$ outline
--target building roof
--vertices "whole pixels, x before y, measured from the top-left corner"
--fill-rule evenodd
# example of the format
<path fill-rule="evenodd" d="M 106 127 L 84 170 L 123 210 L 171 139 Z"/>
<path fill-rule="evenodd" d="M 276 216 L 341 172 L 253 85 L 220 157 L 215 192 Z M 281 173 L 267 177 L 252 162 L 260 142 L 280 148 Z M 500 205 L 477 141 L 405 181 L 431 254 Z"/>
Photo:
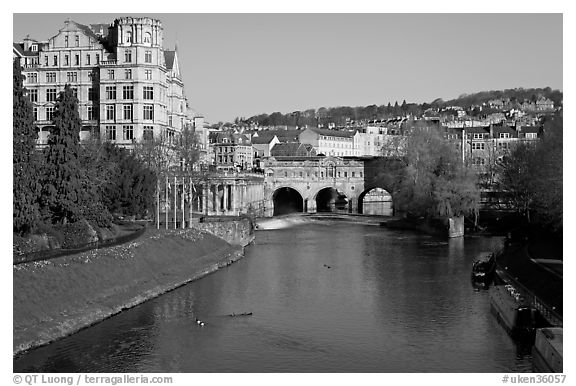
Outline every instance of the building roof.
<path fill-rule="evenodd" d="M 167 69 L 170 70 L 173 68 L 175 55 L 175 51 L 166 51 L 165 49 L 164 54 L 166 66 Z"/>
<path fill-rule="evenodd" d="M 349 131 L 331 130 L 329 129 L 310 128 L 308 129 L 320 135 L 324 136 L 343 137 L 350 138 L 354 136 L 356 132 Z"/>
<path fill-rule="evenodd" d="M 477 127 L 466 127 L 464 128 L 467 134 L 468 133 L 489 133 L 489 131 L 488 127 L 481 127 L 475 126 Z"/>
<path fill-rule="evenodd" d="M 521 130 L 520 131 L 524 133 L 539 133 L 540 131 L 540 127 L 538 126 L 521 126 Z"/>
<path fill-rule="evenodd" d="M 276 137 L 277 139 L 276 135 L 272 134 L 273 135 L 264 135 L 252 136 L 252 138 L 251 139 L 253 144 L 268 144 Z"/>
<path fill-rule="evenodd" d="M 23 43 L 13 43 L 13 49 L 17 51 L 20 56 L 31 56 L 29 57 L 37 56 L 39 55 L 38 51 L 28 51 L 24 50 L 24 48 Z"/>
<path fill-rule="evenodd" d="M 93 30 L 88 26 L 72 21 L 75 25 L 76 24 L 79 29 L 86 35 L 93 38 L 97 43 L 99 40 L 99 38 Z"/>

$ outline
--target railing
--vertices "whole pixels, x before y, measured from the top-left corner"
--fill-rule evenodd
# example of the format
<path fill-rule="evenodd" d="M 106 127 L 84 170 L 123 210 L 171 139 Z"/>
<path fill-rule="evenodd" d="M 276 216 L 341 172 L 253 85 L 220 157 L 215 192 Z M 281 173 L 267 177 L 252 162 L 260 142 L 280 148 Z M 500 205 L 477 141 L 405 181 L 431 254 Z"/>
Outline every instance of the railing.
<path fill-rule="evenodd" d="M 116 60 L 101 60 L 100 63 L 100 65 L 104 66 L 111 65 L 115 65 L 119 62 Z"/>
<path fill-rule="evenodd" d="M 563 317 L 559 314 L 548 305 L 531 291 L 510 275 L 507 270 L 503 268 L 497 263 L 499 267 L 501 272 L 505 275 L 505 281 L 511 282 L 513 286 L 521 290 L 524 296 L 529 302 L 531 306 L 538 310 L 543 317 L 554 327 L 563 327 Z M 496 253 L 496 257 L 504 252 L 501 250 Z"/>

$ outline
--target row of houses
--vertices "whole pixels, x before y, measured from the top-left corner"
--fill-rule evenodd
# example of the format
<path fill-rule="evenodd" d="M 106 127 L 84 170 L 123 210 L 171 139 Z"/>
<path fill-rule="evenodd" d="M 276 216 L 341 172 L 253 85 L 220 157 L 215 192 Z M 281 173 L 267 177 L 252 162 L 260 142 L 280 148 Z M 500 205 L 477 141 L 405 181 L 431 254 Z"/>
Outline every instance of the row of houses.
<path fill-rule="evenodd" d="M 402 154 L 407 133 L 418 127 L 425 127 L 440 131 L 447 140 L 451 141 L 461 154 L 464 162 L 481 172 L 503 156 L 518 143 L 537 140 L 542 134 L 541 126 L 528 126 L 500 124 L 457 128 L 440 125 L 436 122 L 420 121 L 409 121 L 387 126 L 366 126 L 343 130 L 334 130 L 309 127 L 305 129 L 246 131 L 241 132 L 225 131 L 214 131 L 210 133 L 205 161 L 221 169 L 248 169 L 260 166 L 260 160 L 268 157 L 289 156 L 307 157 L 316 156 L 356 157 L 371 156 L 393 156 Z"/>

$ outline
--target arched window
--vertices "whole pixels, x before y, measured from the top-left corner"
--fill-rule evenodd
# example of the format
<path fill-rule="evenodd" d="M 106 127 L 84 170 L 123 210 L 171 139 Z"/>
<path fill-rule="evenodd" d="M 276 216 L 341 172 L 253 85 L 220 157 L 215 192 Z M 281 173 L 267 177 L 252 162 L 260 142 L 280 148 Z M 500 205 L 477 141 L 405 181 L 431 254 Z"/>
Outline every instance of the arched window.
<path fill-rule="evenodd" d="M 144 35 L 144 43 L 151 43 L 151 34 L 148 32 L 147 31 Z"/>
<path fill-rule="evenodd" d="M 125 42 L 128 43 L 132 43 L 132 33 L 131 31 L 127 31 L 126 34 Z"/>

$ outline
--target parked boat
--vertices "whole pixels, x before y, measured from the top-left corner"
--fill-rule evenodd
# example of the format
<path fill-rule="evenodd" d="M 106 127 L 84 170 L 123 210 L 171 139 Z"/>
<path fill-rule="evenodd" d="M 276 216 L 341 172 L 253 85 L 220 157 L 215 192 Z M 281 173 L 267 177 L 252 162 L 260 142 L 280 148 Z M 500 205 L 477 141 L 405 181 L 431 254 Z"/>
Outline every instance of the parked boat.
<path fill-rule="evenodd" d="M 542 325 L 542 319 L 537 311 L 524 296 L 521 292 L 508 283 L 504 285 L 495 285 L 490 288 L 490 307 L 500 323 L 513 338 L 517 340 L 530 340 L 534 339 L 535 328 Z"/>
<path fill-rule="evenodd" d="M 472 278 L 473 284 L 478 284 L 486 287 L 492 282 L 494 275 L 496 267 L 496 263 L 495 258 L 493 253 L 484 253 L 473 263 L 471 276 Z"/>
<path fill-rule="evenodd" d="M 532 349 L 533 363 L 534 368 L 537 372 L 546 373 L 554 372 L 555 373 L 563 373 L 563 327 L 550 327 L 548 328 L 540 328 L 536 330 L 534 346 Z"/>

